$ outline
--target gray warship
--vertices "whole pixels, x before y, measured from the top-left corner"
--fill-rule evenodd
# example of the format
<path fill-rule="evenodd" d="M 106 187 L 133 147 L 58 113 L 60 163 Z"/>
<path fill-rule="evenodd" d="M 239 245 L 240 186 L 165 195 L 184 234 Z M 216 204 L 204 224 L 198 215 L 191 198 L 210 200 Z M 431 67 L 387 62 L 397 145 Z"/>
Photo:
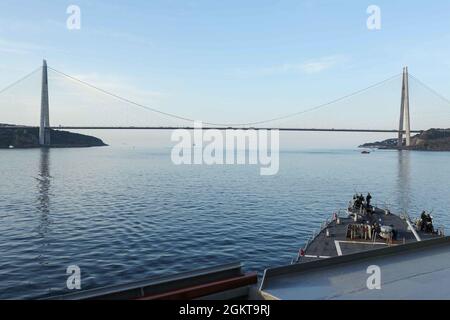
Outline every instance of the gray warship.
<path fill-rule="evenodd" d="M 361 194 L 354 195 L 347 208 L 334 213 L 330 219 L 323 223 L 319 232 L 315 233 L 299 251 L 297 257 L 292 263 L 301 263 L 338 256 L 353 254 L 359 252 L 393 246 L 441 237 L 445 234 L 443 228 L 434 228 L 432 214 L 423 211 L 420 217 L 413 222 L 407 213 L 399 215 L 394 214 L 388 209 L 384 209 L 371 205 L 371 197 L 370 193 L 365 197 Z"/>

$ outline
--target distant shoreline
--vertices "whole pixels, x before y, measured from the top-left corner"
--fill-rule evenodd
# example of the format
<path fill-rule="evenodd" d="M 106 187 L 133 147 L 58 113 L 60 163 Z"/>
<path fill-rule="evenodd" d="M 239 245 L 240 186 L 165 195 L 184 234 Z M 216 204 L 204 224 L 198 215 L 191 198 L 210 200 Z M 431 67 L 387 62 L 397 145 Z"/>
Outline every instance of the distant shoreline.
<path fill-rule="evenodd" d="M 433 128 L 411 137 L 411 144 L 409 147 L 403 146 L 400 150 L 428 151 L 450 151 L 450 129 L 439 129 Z M 370 149 L 391 150 L 399 150 L 398 145 L 398 139 L 396 138 L 386 140 L 363 144 L 357 147 L 362 148 Z"/>
<path fill-rule="evenodd" d="M 0 149 L 26 149 L 39 148 L 43 147 L 39 143 L 39 129 L 35 127 L 11 129 L 11 125 L 6 125 L 0 124 Z M 50 132 L 50 136 L 51 144 L 48 148 L 81 148 L 100 147 L 109 146 L 100 139 L 92 136 L 69 132 L 68 131 L 52 130 Z M 1 127 L 3 126 L 8 126 L 8 129 Z"/>

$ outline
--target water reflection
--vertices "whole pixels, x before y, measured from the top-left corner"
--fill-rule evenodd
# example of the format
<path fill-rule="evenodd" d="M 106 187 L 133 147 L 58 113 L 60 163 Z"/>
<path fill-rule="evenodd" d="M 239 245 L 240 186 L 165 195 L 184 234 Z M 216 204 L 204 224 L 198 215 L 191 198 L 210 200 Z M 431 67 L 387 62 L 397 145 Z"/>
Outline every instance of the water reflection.
<path fill-rule="evenodd" d="M 398 175 L 397 182 L 397 188 L 398 204 L 402 212 L 409 212 L 411 208 L 411 183 L 410 160 L 411 152 L 403 150 L 398 152 L 397 171 Z"/>
<path fill-rule="evenodd" d="M 432 153 L 379 151 L 371 157 L 361 157 L 359 153 L 339 151 L 334 156 L 327 152 L 299 152 L 281 153 L 283 165 L 278 175 L 269 179 L 260 177 L 253 169 L 225 167 L 174 167 L 170 161 L 170 151 L 120 148 L 97 148 L 99 149 L 0 150 L 1 175 L 7 183 L 0 184 L 0 212 L 12 214 L 0 217 L 0 241 L 4 249 L 0 255 L 0 299 L 40 297 L 52 287 L 52 295 L 67 292 L 57 289 L 66 284 L 65 269 L 72 262 L 81 266 L 90 273 L 82 289 L 89 289 L 91 285 L 111 285 L 217 265 L 234 260 L 244 261 L 247 270 L 260 271 L 267 267 L 289 263 L 301 244 L 342 202 L 345 206 L 348 194 L 356 187 L 360 191 L 373 191 L 374 202 L 382 206 L 387 202 L 394 213 L 401 213 L 400 200 L 413 218 L 419 216 L 422 209 L 441 208 L 439 222 L 450 228 L 449 196 L 450 166 L 450 153 Z"/>
<path fill-rule="evenodd" d="M 38 182 L 37 187 L 38 191 L 37 206 L 38 211 L 41 213 L 39 225 L 38 232 L 43 238 L 47 232 L 50 221 L 50 189 L 51 185 L 50 164 L 50 149 L 46 148 L 40 148 L 40 157 L 38 174 L 37 179 Z"/>

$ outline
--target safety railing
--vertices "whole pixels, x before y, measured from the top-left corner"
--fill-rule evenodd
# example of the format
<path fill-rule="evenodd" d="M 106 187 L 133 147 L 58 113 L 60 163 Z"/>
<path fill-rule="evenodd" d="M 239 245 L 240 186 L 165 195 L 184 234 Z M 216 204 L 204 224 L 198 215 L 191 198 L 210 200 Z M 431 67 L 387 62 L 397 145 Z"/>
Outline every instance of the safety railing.
<path fill-rule="evenodd" d="M 314 230 L 312 234 L 308 239 L 305 244 L 299 251 L 296 258 L 292 259 L 291 264 L 299 263 L 298 262 L 301 257 L 300 251 L 303 250 L 303 252 L 306 252 L 309 246 L 317 237 L 323 230 L 327 229 L 333 220 L 328 218 L 327 217 L 326 221 L 322 222 L 318 231 Z M 336 214 L 336 218 L 340 218 L 341 214 L 343 211 L 348 214 L 350 214 L 349 213 L 348 209 L 337 209 L 339 210 L 332 215 Z"/>

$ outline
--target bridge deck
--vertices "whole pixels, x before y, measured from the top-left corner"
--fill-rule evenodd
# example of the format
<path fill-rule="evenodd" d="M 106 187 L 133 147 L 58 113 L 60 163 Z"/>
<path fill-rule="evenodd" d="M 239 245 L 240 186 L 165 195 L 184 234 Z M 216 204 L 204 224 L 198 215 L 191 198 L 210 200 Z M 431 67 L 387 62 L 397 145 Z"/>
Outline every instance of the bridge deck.
<path fill-rule="evenodd" d="M 309 132 L 347 132 L 388 133 L 406 133 L 405 131 L 401 131 L 394 129 L 360 129 L 338 128 L 291 128 L 269 127 L 217 127 L 207 126 L 200 129 L 207 130 L 211 129 L 222 130 L 269 130 Z M 48 127 L 52 130 L 170 130 L 183 129 L 190 130 L 199 129 L 192 126 L 169 126 L 171 127 L 163 126 L 58 126 L 56 127 Z M 14 130 L 19 129 L 39 128 L 32 126 L 18 126 L 0 125 L 0 128 Z M 420 133 L 425 130 L 411 130 L 410 133 Z"/>

